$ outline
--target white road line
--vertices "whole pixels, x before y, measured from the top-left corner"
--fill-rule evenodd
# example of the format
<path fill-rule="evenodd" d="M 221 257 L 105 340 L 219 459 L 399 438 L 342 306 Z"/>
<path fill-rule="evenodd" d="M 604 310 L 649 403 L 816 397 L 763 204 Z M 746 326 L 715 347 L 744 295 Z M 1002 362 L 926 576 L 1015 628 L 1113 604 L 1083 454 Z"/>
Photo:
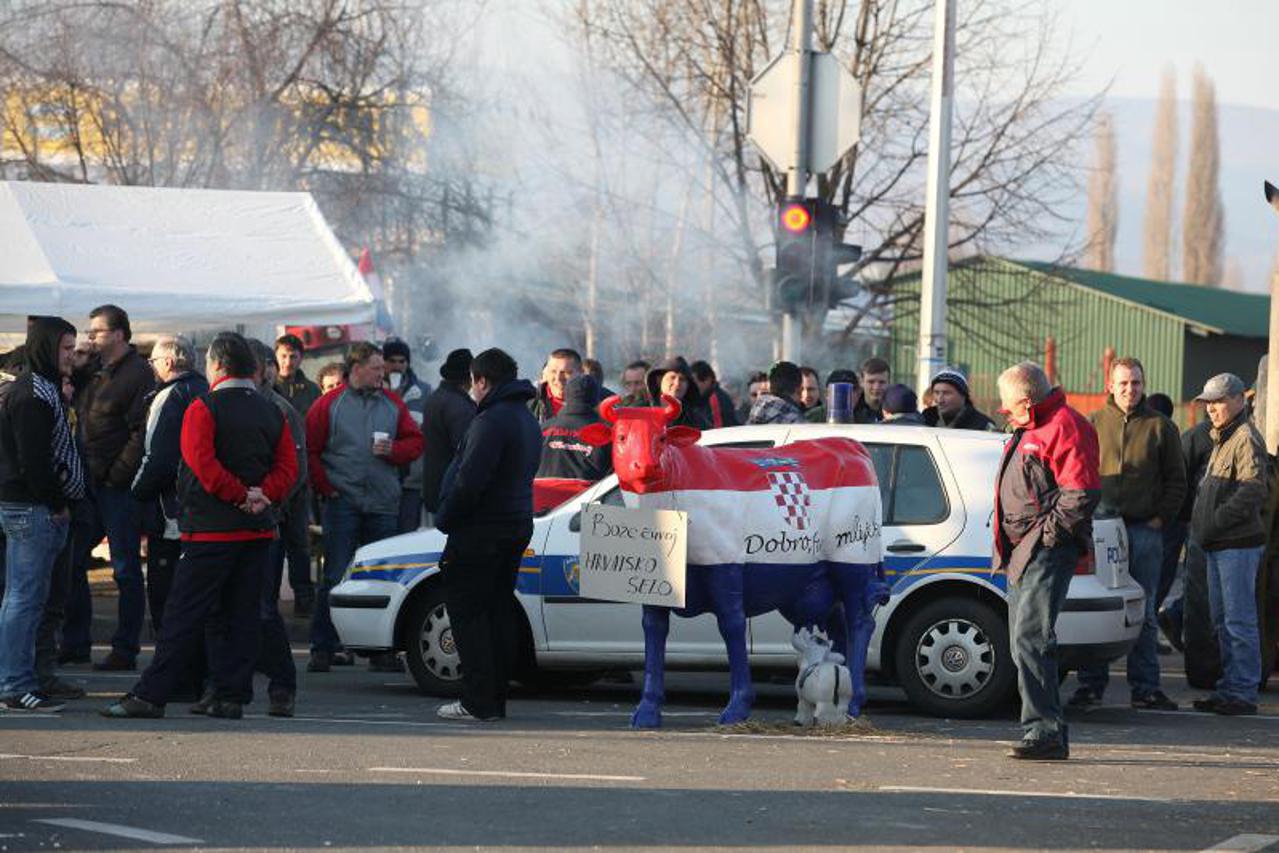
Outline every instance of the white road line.
<path fill-rule="evenodd" d="M 483 770 L 464 770 L 448 768 L 418 768 L 370 767 L 370 772 L 465 776 L 542 779 L 551 780 L 595 781 L 644 782 L 646 777 L 636 776 L 589 774 L 570 774 Z"/>
<path fill-rule="evenodd" d="M 196 838 L 159 832 L 116 824 L 70 818 L 57 818 L 53 819 L 36 819 L 32 822 L 115 836 L 161 845 L 188 844 L 204 844 L 203 840 Z"/>
<path fill-rule="evenodd" d="M 955 788 L 924 786 L 879 786 L 878 791 L 892 793 L 926 793 L 966 795 L 1022 797 L 1061 799 L 1105 800 L 1131 802 L 1174 802 L 1172 798 L 1156 797 L 1145 797 L 1083 793 L 1070 791 L 1066 792 L 1031 791 L 991 789 Z"/>
<path fill-rule="evenodd" d="M 39 761 L 80 762 L 113 763 L 124 764 L 137 762 L 137 758 L 111 757 L 79 756 L 41 755 L 0 754 L 0 760 L 13 759 Z"/>
<path fill-rule="evenodd" d="M 1262 850 L 1278 842 L 1279 836 L 1255 834 L 1242 834 L 1231 837 L 1205 850 L 1239 851 L 1239 853 L 1251 853 Z"/>

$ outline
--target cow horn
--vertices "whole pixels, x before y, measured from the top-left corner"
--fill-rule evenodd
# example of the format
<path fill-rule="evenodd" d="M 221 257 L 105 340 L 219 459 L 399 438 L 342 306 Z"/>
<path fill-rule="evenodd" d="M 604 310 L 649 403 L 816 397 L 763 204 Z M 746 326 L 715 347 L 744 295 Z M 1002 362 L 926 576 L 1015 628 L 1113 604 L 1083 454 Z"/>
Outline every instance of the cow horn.
<path fill-rule="evenodd" d="M 665 418 L 666 423 L 672 422 L 678 418 L 682 410 L 682 406 L 679 400 L 672 396 L 666 394 L 662 394 L 661 399 L 662 399 Z"/>
<path fill-rule="evenodd" d="M 610 424 L 615 424 L 617 421 L 616 407 L 621 399 L 620 395 L 614 394 L 601 402 L 599 406 L 599 414 L 604 421 Z"/>

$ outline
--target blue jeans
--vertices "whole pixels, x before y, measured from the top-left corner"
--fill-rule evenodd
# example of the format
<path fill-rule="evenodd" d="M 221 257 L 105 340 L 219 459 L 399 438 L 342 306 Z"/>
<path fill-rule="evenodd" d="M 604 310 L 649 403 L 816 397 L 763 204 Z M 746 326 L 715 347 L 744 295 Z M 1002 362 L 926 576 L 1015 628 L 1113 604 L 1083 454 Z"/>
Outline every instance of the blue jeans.
<path fill-rule="evenodd" d="M 1010 647 L 1018 675 L 1018 687 L 1021 700 L 1021 719 L 1025 740 L 1059 740 L 1067 737 L 1058 688 L 1057 642 L 1055 623 L 1066 599 L 1080 549 L 1072 542 L 1049 548 L 1040 547 L 1034 554 L 1018 581 L 1008 585 Z"/>
<path fill-rule="evenodd" d="M 1261 677 L 1261 662 L 1256 593 L 1256 578 L 1264 547 L 1258 546 L 1251 548 L 1206 551 L 1207 561 L 1209 604 L 1222 660 L 1222 674 L 1216 684 L 1216 694 L 1223 698 L 1256 703 Z"/>
<path fill-rule="evenodd" d="M 395 513 L 364 513 L 344 497 L 338 496 L 325 500 L 322 512 L 324 544 L 324 571 L 317 593 L 311 627 L 311 650 L 331 653 L 341 648 L 340 640 L 332 624 L 329 603 L 330 590 L 339 583 L 354 557 L 356 550 L 359 546 L 397 535 L 398 519 Z"/>
<path fill-rule="evenodd" d="M 1129 545 L 1129 570 L 1132 577 L 1141 587 L 1145 595 L 1144 621 L 1136 643 L 1127 656 L 1127 678 L 1132 698 L 1145 698 L 1160 688 L 1160 675 L 1158 655 L 1158 625 L 1156 620 L 1158 591 L 1163 568 L 1163 532 L 1139 522 L 1125 522 Z M 1109 668 L 1107 664 L 1095 664 L 1079 668 L 1078 676 L 1080 684 L 1091 689 L 1099 696 L 1104 693 L 1109 679 Z"/>
<path fill-rule="evenodd" d="M 39 689 L 35 670 L 35 643 L 37 630 L 45 607 L 55 563 L 66 540 L 69 524 L 67 516 L 55 517 L 42 505 L 11 503 L 0 503 L 0 522 L 6 537 L 6 582 L 3 602 L 0 606 L 0 696 L 16 695 Z"/>

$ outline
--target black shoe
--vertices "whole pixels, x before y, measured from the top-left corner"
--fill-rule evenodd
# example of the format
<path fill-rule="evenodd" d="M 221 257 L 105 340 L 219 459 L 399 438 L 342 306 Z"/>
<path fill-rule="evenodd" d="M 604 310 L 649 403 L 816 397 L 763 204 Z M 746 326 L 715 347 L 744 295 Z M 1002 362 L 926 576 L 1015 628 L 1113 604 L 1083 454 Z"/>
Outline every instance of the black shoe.
<path fill-rule="evenodd" d="M 404 672 L 404 664 L 397 653 L 392 652 L 374 654 L 370 657 L 369 668 L 369 672 L 390 673 L 400 673 Z"/>
<path fill-rule="evenodd" d="M 274 717 L 293 717 L 295 709 L 295 695 L 291 693 L 286 693 L 282 692 L 269 695 L 269 706 L 268 715 Z"/>
<path fill-rule="evenodd" d="M 331 653 L 331 664 L 334 666 L 353 666 L 355 662 L 355 657 L 352 653 L 345 651 Z"/>
<path fill-rule="evenodd" d="M 61 711 L 65 706 L 65 702 L 44 695 L 38 691 L 29 691 L 23 693 L 10 696 L 0 701 L 0 711 L 15 712 L 51 713 Z"/>
<path fill-rule="evenodd" d="M 101 710 L 101 716 L 113 718 L 163 718 L 165 714 L 165 709 L 163 705 L 157 705 L 131 694 L 127 694 L 114 703 Z"/>
<path fill-rule="evenodd" d="M 196 702 L 191 705 L 189 712 L 198 715 L 209 715 L 211 706 L 216 702 L 216 694 L 212 688 L 207 688 Z"/>
<path fill-rule="evenodd" d="M 98 671 L 136 671 L 136 659 L 127 656 L 113 649 L 106 657 L 93 664 L 93 670 Z"/>
<path fill-rule="evenodd" d="M 1140 697 L 1132 696 L 1131 705 L 1134 709 L 1142 709 L 1168 711 L 1176 711 L 1180 707 L 1159 690 L 1155 690 L 1150 694 Z"/>
<path fill-rule="evenodd" d="M 1039 740 L 1025 741 L 1012 748 L 1008 754 L 1011 758 L 1021 760 L 1035 760 L 1044 761 L 1069 759 L 1069 748 L 1063 739 L 1037 739 Z"/>
<path fill-rule="evenodd" d="M 1256 715 L 1258 711 L 1257 705 L 1243 700 L 1231 699 L 1227 698 L 1219 701 L 1213 709 L 1214 712 L 1220 715 L 1234 716 L 1247 715 Z"/>
<path fill-rule="evenodd" d="M 330 672 L 333 661 L 331 653 L 319 651 L 313 651 L 311 655 L 306 668 L 307 672 L 314 673 Z"/>
<path fill-rule="evenodd" d="M 75 700 L 85 698 L 86 690 L 82 687 L 55 676 L 48 682 L 41 684 L 39 692 L 49 698 L 56 700 Z"/>
<path fill-rule="evenodd" d="M 56 662 L 60 666 L 79 664 L 87 664 L 91 662 L 91 654 L 87 651 L 79 651 L 64 649 L 57 654 Z"/>
<path fill-rule="evenodd" d="M 1183 620 L 1166 608 L 1161 608 L 1157 614 L 1157 623 L 1166 638 L 1178 652 L 1185 652 L 1185 647 L 1183 637 Z"/>
<path fill-rule="evenodd" d="M 226 700 L 216 700 L 209 705 L 207 715 L 211 717 L 238 720 L 242 718 L 243 714 L 242 703 Z"/>
<path fill-rule="evenodd" d="M 1215 712 L 1218 706 L 1224 701 L 1221 697 L 1215 695 L 1211 695 L 1205 698 L 1194 700 L 1192 704 L 1195 711 L 1208 712 L 1208 713 Z"/>
<path fill-rule="evenodd" d="M 1079 687 L 1066 703 L 1069 708 L 1081 709 L 1100 706 L 1102 703 L 1102 695 L 1091 688 L 1087 687 Z"/>

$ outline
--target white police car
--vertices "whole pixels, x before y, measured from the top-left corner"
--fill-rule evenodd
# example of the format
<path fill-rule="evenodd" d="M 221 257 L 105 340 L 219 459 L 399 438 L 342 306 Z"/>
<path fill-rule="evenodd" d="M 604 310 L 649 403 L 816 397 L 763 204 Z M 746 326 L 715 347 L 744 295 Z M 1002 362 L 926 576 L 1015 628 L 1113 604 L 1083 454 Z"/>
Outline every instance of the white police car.
<path fill-rule="evenodd" d="M 856 438 L 867 447 L 877 470 L 883 503 L 883 542 L 886 573 L 894 591 L 889 602 L 878 609 L 867 669 L 901 685 L 917 708 L 942 717 L 973 717 L 989 714 L 1015 691 L 1015 672 L 1010 659 L 1003 575 L 991 574 L 993 483 L 1006 435 L 902 426 L 805 424 L 736 427 L 704 433 L 703 445 L 765 447 L 833 435 Z M 585 599 L 577 594 L 580 510 L 589 501 L 622 505 L 616 478 L 611 476 L 535 521 L 534 533 L 520 570 L 517 592 L 523 619 L 523 659 L 518 676 L 524 682 L 589 680 L 608 669 L 643 668 L 644 642 L 639 606 Z M 331 596 L 332 619 L 346 647 L 358 651 L 405 650 L 411 672 L 424 693 L 455 696 L 460 689 L 459 660 L 452 640 L 437 565 L 446 537 L 435 529 L 425 529 L 364 546 Z M 1096 519 L 1094 553 L 1080 562 L 1057 626 L 1061 658 L 1067 669 L 1088 661 L 1110 661 L 1127 653 L 1139 634 L 1144 608 L 1144 591 L 1128 576 L 1126 535 L 1121 521 Z M 712 614 L 689 619 L 672 618 L 667 648 L 668 668 L 727 668 L 723 643 Z M 793 672 L 792 628 L 778 613 L 750 619 L 751 666 Z"/>

